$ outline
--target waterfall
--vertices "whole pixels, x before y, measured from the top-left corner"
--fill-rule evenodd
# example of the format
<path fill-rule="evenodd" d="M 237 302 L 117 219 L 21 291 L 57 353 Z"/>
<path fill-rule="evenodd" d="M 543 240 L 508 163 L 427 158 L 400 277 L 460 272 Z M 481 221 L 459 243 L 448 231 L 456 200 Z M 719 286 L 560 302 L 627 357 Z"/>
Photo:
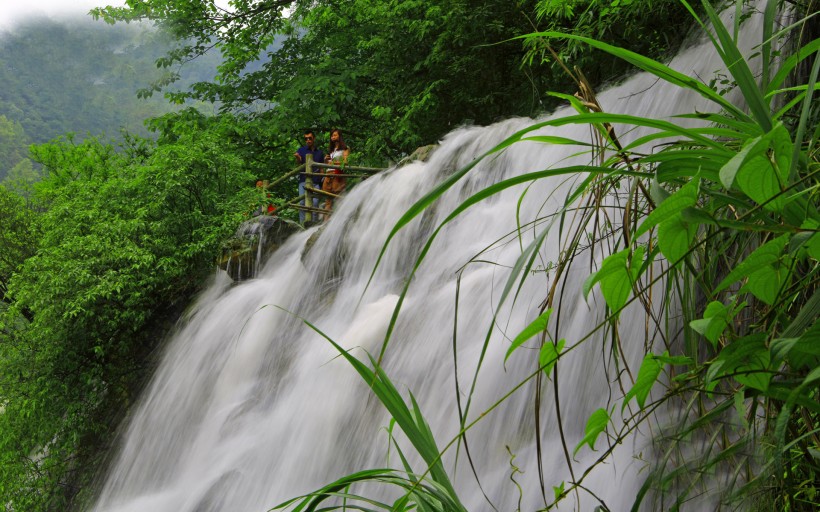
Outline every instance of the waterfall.
<path fill-rule="evenodd" d="M 317 236 L 315 228 L 293 236 L 263 265 L 256 278 L 236 285 L 222 272 L 187 313 L 122 435 L 121 444 L 92 509 L 101 512 L 172 512 L 265 511 L 285 500 L 309 492 L 356 470 L 402 465 L 388 441 L 389 416 L 354 370 L 323 337 L 300 320 L 306 319 L 361 360 L 378 353 L 399 295 L 426 238 L 467 197 L 494 182 L 523 173 L 590 161 L 589 155 L 578 157 L 579 148 L 522 141 L 483 161 L 391 241 L 369 285 L 368 281 L 390 230 L 413 203 L 454 171 L 466 165 L 510 135 L 534 123 L 532 119 L 514 118 L 486 127 L 461 127 L 446 136 L 427 162 L 414 162 L 372 177 L 352 190 Z M 487 335 L 491 331 L 468 420 L 474 420 L 537 368 L 537 351 L 527 344 L 503 361 L 512 339 L 537 316 L 552 282 L 550 263 L 556 261 L 563 242 L 555 225 L 539 250 L 537 264 L 515 296 L 499 306 L 499 297 L 523 246 L 544 228 L 579 177 L 558 177 L 511 189 L 471 207 L 441 231 L 411 283 L 382 365 L 407 400 L 412 391 L 442 448 L 459 433 L 453 363 L 465 399 Z M 536 383 L 531 380 L 485 416 L 467 435 L 481 490 L 462 450 L 453 445 L 444 455 L 444 465 L 468 511 L 492 510 L 483 493 L 499 511 L 543 508 L 537 466 L 533 404 Z M 611 408 L 622 392 L 609 389 L 615 372 L 606 340 L 598 338 L 583 343 L 559 361 L 562 422 L 570 452 L 582 437 L 586 420 L 597 407 Z M 641 74 L 598 95 L 605 111 L 660 118 L 712 108 L 701 98 Z M 615 448 L 605 464 L 600 464 L 583 481 L 612 511 L 629 508 L 641 484 L 640 474 L 652 458 L 648 431 Z M 586 301 L 580 287 L 601 254 L 585 254 L 562 279 L 560 337 L 574 344 L 603 320 L 603 302 L 594 292 Z M 554 412 L 551 381 L 542 382 L 541 427 L 542 465 L 546 492 L 570 479 Z M 708 44 L 686 48 L 673 60 L 672 67 L 707 82 L 723 66 Z M 645 348 L 644 321 L 630 321 L 626 310 L 620 334 L 628 365 L 636 372 Z M 601 455 L 607 442 L 600 438 L 594 451 L 583 447 L 572 460 L 576 471 L 582 471 Z M 588 128 L 571 126 L 537 132 L 588 141 Z M 752 48 L 760 32 L 750 25 L 743 31 L 743 48 Z M 426 470 L 407 443 L 401 443 L 416 471 Z M 600 502 L 582 492 L 580 510 L 591 510 Z M 641 135 L 615 126 L 623 142 Z M 522 225 L 522 242 L 516 237 L 517 215 Z M 546 219 L 536 228 L 526 224 L 537 218 Z M 561 509 L 578 508 L 574 498 Z M 383 491 L 367 486 L 376 497 Z M 568 109 L 550 115 L 566 116 Z"/>

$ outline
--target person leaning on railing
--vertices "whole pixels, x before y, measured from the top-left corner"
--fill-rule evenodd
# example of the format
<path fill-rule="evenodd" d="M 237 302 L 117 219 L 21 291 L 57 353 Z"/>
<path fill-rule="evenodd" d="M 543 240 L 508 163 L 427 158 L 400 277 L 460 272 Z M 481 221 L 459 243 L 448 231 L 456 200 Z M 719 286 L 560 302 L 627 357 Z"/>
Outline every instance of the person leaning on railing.
<path fill-rule="evenodd" d="M 346 166 L 350 150 L 344 141 L 340 129 L 333 129 L 330 133 L 330 142 L 327 154 L 325 157 L 325 162 L 332 165 L 338 165 L 342 167 Z M 334 174 L 342 174 L 341 168 L 332 168 L 326 170 L 322 183 L 322 190 L 328 192 L 338 195 L 345 190 L 347 182 L 345 177 L 335 177 Z M 327 197 L 324 204 L 324 210 L 332 210 L 333 204 L 333 197 Z M 325 214 L 325 220 L 329 219 L 329 214 Z"/>
<path fill-rule="evenodd" d="M 303 164 L 308 153 L 312 154 L 314 162 L 324 162 L 325 160 L 323 151 L 317 147 L 314 133 L 310 130 L 306 130 L 304 133 L 305 144 L 296 151 L 294 155 L 298 164 Z M 315 174 L 319 174 L 318 168 L 315 167 L 310 170 L 304 169 L 299 174 L 299 178 L 298 193 L 300 197 L 305 195 L 305 185 L 306 177 L 305 172 L 310 172 Z M 314 188 L 319 188 L 321 184 L 322 176 L 312 176 Z M 305 210 L 299 210 L 299 219 L 300 223 L 304 223 L 305 219 Z M 317 197 L 312 197 L 313 208 L 318 208 L 319 201 Z M 300 202 L 304 207 L 305 203 L 304 198 Z"/>

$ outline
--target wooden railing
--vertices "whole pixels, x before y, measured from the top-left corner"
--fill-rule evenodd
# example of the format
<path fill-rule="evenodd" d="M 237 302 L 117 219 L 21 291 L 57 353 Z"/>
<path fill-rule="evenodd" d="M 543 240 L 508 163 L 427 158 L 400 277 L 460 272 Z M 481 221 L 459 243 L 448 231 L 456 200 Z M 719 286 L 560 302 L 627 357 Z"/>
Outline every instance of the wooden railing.
<path fill-rule="evenodd" d="M 313 182 L 312 178 L 316 176 L 331 176 L 335 178 L 360 178 L 365 179 L 371 175 L 385 170 L 385 168 L 380 168 L 320 163 L 314 162 L 312 154 L 308 153 L 305 158 L 305 162 L 266 186 L 269 190 L 288 179 L 306 170 L 305 193 L 286 203 L 285 207 L 305 211 L 305 222 L 313 222 L 313 213 L 327 215 L 332 211 L 321 208 L 312 207 L 314 196 L 323 196 L 337 199 L 339 195 L 309 186 Z M 343 169 L 345 174 L 327 174 L 310 172 L 313 168 L 336 169 Z M 301 203 L 304 198 L 304 204 Z"/>

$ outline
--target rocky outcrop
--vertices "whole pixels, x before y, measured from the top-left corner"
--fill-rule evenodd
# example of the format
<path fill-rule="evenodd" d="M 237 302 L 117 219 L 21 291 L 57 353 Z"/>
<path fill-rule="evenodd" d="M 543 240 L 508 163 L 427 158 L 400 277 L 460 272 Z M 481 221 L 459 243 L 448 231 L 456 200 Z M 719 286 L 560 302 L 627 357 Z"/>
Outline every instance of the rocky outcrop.
<path fill-rule="evenodd" d="M 233 238 L 227 241 L 221 252 L 218 262 L 219 268 L 224 269 L 234 281 L 241 281 L 255 277 L 260 267 L 273 252 L 277 249 L 294 233 L 303 229 L 297 223 L 274 216 L 261 215 L 250 219 L 241 224 Z"/>

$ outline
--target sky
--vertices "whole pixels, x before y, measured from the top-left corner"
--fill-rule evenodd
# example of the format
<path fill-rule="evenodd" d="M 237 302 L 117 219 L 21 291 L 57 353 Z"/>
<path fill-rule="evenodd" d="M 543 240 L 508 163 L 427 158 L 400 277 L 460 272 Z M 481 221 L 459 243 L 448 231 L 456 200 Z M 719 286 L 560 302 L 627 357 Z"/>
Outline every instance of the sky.
<path fill-rule="evenodd" d="M 63 17 L 67 15 L 85 15 L 91 8 L 106 5 L 124 5 L 124 0 L 0 0 L 0 29 L 10 29 L 14 24 L 27 17 L 38 16 L 46 16 L 54 18 Z"/>

